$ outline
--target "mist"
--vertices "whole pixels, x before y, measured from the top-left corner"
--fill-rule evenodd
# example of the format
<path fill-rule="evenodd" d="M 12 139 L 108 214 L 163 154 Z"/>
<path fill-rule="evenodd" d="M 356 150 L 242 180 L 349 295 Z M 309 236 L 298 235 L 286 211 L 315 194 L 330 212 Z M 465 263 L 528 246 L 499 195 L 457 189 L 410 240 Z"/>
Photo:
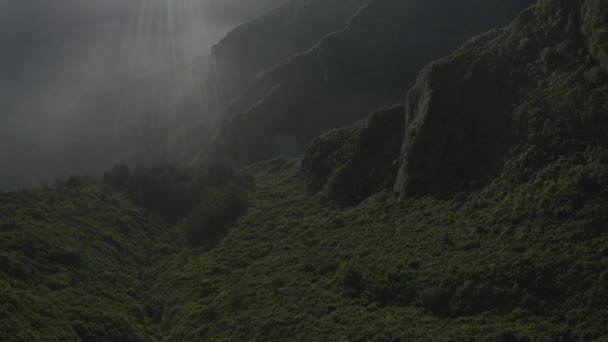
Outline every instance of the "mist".
<path fill-rule="evenodd" d="M 183 130 L 188 118 L 204 115 L 205 103 L 189 103 L 208 101 L 206 96 L 199 96 L 205 76 L 206 58 L 213 44 L 219 41 L 230 29 L 267 11 L 282 0 L 247 1 L 243 0 L 28 0 L 24 1 L 2 0 L 0 4 L 0 98 L 0 188 L 10 189 L 34 186 L 76 173 L 99 173 L 119 162 L 136 163 L 150 163 L 175 157 L 158 147 L 171 145 L 168 141 L 158 142 L 158 136 L 167 139 L 166 129 Z M 189 101 L 186 106 L 181 106 L 179 117 L 175 107 Z"/>

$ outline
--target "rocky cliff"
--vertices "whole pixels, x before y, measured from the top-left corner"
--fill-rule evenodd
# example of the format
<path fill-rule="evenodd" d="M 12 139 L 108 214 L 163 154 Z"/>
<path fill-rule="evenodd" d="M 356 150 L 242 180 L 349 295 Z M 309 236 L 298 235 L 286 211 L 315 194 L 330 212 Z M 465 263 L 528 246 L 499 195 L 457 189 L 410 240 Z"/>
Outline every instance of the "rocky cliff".
<path fill-rule="evenodd" d="M 283 63 L 263 74 L 235 103 L 225 116 L 228 120 L 208 153 L 232 157 L 243 165 L 279 154 L 297 154 L 303 151 L 313 138 L 325 130 L 353 123 L 377 108 L 402 102 L 403 93 L 413 82 L 419 68 L 433 59 L 447 53 L 473 35 L 506 23 L 518 12 L 533 1 L 463 1 L 455 3 L 440 1 L 416 1 L 374 0 L 358 11 L 344 30 L 326 36 L 311 50 L 303 54 L 293 56 Z"/>
<path fill-rule="evenodd" d="M 396 190 L 417 193 L 448 193 L 460 190 L 475 189 L 491 181 L 504 170 L 519 167 L 521 172 L 528 173 L 545 164 L 566 156 L 605 147 L 606 137 L 601 132 L 606 123 L 606 106 L 608 99 L 606 88 L 605 41 L 598 38 L 605 34 L 605 23 L 608 6 L 604 1 L 540 1 L 537 6 L 524 12 L 507 28 L 494 31 L 473 39 L 453 54 L 429 65 L 421 73 L 415 86 L 410 91 L 407 98 L 406 115 L 407 126 L 400 170 Z"/>

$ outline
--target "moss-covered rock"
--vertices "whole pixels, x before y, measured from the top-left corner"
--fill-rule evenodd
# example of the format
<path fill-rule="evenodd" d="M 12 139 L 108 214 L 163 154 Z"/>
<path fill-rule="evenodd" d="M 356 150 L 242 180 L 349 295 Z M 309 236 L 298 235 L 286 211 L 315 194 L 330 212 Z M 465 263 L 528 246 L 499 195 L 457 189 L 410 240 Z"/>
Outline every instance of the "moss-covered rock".
<path fill-rule="evenodd" d="M 340 206 L 346 206 L 356 204 L 371 194 L 380 191 L 390 189 L 397 172 L 397 161 L 395 157 L 401 148 L 405 119 L 403 106 L 396 107 L 374 113 L 371 117 L 352 126 L 333 130 L 317 138 L 307 150 L 302 162 L 302 175 L 307 188 L 313 193 L 321 192 L 322 198 L 327 201 L 331 201 Z"/>
<path fill-rule="evenodd" d="M 474 39 L 449 56 L 431 64 L 422 71 L 414 88 L 409 92 L 407 100 L 407 125 L 400 172 L 396 184 L 397 190 L 421 194 L 433 193 L 437 194 L 476 189 L 495 178 L 518 152 L 536 149 L 535 164 L 540 165 L 553 158 L 604 143 L 606 139 L 600 132 L 605 125 L 606 75 L 602 70 L 603 61 L 601 44 L 593 39 L 605 29 L 598 21 L 608 10 L 608 6 L 602 1 L 588 0 L 584 1 L 541 1 L 534 7 L 524 12 L 507 28 L 488 33 Z"/>

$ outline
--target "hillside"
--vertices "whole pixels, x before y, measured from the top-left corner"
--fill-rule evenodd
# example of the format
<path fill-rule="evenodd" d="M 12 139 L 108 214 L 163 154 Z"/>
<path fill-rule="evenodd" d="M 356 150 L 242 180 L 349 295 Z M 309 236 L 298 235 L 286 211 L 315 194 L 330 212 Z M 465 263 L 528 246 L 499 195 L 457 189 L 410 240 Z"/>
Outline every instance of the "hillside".
<path fill-rule="evenodd" d="M 55 1 L 3 1 L 0 5 L 0 44 L 4 51 L 0 56 L 0 163 L 0 189 L 19 189 L 32 187 L 75 173 L 99 173 L 119 161 L 137 165 L 168 160 L 191 159 L 201 144 L 208 144 L 212 134 L 209 128 L 210 118 L 216 109 L 218 96 L 210 75 L 207 58 L 213 44 L 242 22 L 253 20 L 286 0 L 144 0 L 104 0 L 59 0 Z M 202 127 L 195 132 L 190 131 L 193 126 Z"/>
<path fill-rule="evenodd" d="M 0 339 L 4 341 L 59 341 L 102 340 L 143 341 L 152 339 L 146 321 L 146 304 L 141 291 L 146 286 L 144 269 L 163 254 L 157 241 L 163 234 L 163 225 L 130 203 L 124 196 L 98 186 L 91 185 L 86 187 L 35 190 L 0 194 Z"/>
<path fill-rule="evenodd" d="M 608 98 L 606 88 L 605 42 L 599 43 L 598 37 L 605 34 L 607 20 L 605 16 L 608 7 L 603 1 L 590 1 L 575 2 L 555 1 L 540 2 L 534 9 L 526 11 L 508 28 L 477 37 L 450 56 L 433 63 L 422 71 L 415 86 L 408 95 L 406 112 L 407 128 L 397 189 L 417 193 L 450 192 L 478 187 L 490 181 L 502 170 L 512 172 L 524 180 L 548 165 L 564 159 L 602 154 L 607 141 L 602 131 L 606 124 L 605 110 Z M 597 156 L 589 160 L 598 161 Z"/>
<path fill-rule="evenodd" d="M 547 179 L 533 179 L 502 195 L 497 187 L 443 201 L 432 197 L 400 199 L 385 191 L 375 195 L 354 208 L 337 210 L 321 204 L 300 186 L 300 161 L 279 159 L 254 166 L 255 186 L 250 195 L 251 205 L 248 211 L 214 249 L 190 249 L 172 234 L 163 235 L 163 229 L 145 229 L 146 225 L 132 225 L 133 233 L 128 238 L 115 232 L 108 241 L 86 234 L 76 235 L 68 246 L 95 246 L 76 267 L 53 255 L 73 255 L 65 252 L 33 257 L 22 253 L 23 246 L 4 243 L 2 250 L 33 269 L 25 275 L 2 268 L 2 278 L 12 286 L 2 293 L 12 299 L 3 319 L 4 340 L 31 341 L 27 336 L 44 336 L 43 340 L 78 340 L 75 336 L 95 336 L 101 340 L 147 341 L 248 340 L 278 341 L 301 340 L 393 341 L 398 340 L 593 340 L 606 336 L 605 312 L 606 234 L 595 228 L 604 225 L 601 202 L 572 217 L 556 216 L 571 209 L 573 204 L 555 198 L 555 194 L 537 192 Z M 39 235 L 42 230 L 23 213 L 17 232 Z M 102 232 L 106 229 L 91 224 L 92 218 L 84 216 L 71 231 Z M 45 250 L 53 250 L 67 242 L 42 235 Z M 115 252 L 114 240 L 124 248 L 118 264 L 104 260 Z M 143 245 L 151 254 L 148 260 L 133 266 Z M 3 224 L 2 241 L 21 241 L 10 236 Z M 60 222 L 42 221 L 59 233 Z M 60 276 L 73 278 L 76 273 L 79 281 L 62 280 Z M 14 339 L 15 329 L 25 337 Z M 70 194 L 70 198 L 82 202 L 83 198 Z M 32 297 L 25 303 L 23 292 Z M 95 203 L 97 210 L 108 205 Z M 89 212 L 81 215 L 106 216 Z M 109 285 L 111 292 L 100 290 Z M 120 207 L 130 207 L 121 200 Z"/>
<path fill-rule="evenodd" d="M 121 165 L 106 173 L 103 182 L 77 176 L 45 189 L 0 194 L 0 340 L 15 341 L 49 340 L 198 341 L 604 341 L 608 336 L 608 108 L 608 3 L 603 0 L 541 0 L 518 15 L 508 26 L 484 32 L 421 69 L 407 92 L 403 84 L 402 97 L 350 126 L 334 129 L 317 136 L 301 158 L 284 157 L 261 161 L 238 170 L 230 160 L 216 160 L 190 167 L 172 165 L 131 172 Z M 262 110 L 268 106 L 310 109 L 304 88 L 276 88 L 252 110 L 267 115 L 266 121 L 234 131 L 234 137 L 253 145 L 259 132 L 303 123 Z M 338 70 L 343 64 L 326 64 L 328 75 L 349 76 L 347 92 L 358 94 L 356 77 L 369 81 L 383 74 L 359 74 Z M 257 82 L 265 82 L 297 63 L 305 70 L 314 51 L 320 51 L 329 37 L 314 49 L 265 74 Z M 276 153 L 261 141 L 259 158 Z M 378 0 L 359 12 L 359 16 L 383 2 Z M 355 18 L 346 31 L 359 27 Z M 245 119 L 240 115 L 228 126 Z M 281 147 L 292 141 L 284 136 Z"/>

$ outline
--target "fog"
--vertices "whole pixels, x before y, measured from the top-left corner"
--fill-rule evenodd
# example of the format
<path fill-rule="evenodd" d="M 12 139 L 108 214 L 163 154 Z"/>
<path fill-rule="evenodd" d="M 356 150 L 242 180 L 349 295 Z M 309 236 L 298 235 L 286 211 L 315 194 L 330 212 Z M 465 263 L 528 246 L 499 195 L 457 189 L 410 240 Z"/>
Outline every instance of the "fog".
<path fill-rule="evenodd" d="M 142 145 L 153 151 L 156 137 L 137 128 L 142 122 L 151 107 L 161 119 L 155 119 L 158 126 L 171 121 L 172 108 L 187 95 L 196 99 L 197 85 L 204 76 L 205 57 L 213 44 L 232 28 L 267 11 L 282 0 L 0 0 L 0 188 L 8 189 L 32 186 L 74 173 L 97 173 L 117 162 L 129 162 L 142 156 Z M 190 115 L 195 116 L 198 105 L 190 105 Z M 144 161 L 151 162 L 160 157 L 157 153 Z"/>

